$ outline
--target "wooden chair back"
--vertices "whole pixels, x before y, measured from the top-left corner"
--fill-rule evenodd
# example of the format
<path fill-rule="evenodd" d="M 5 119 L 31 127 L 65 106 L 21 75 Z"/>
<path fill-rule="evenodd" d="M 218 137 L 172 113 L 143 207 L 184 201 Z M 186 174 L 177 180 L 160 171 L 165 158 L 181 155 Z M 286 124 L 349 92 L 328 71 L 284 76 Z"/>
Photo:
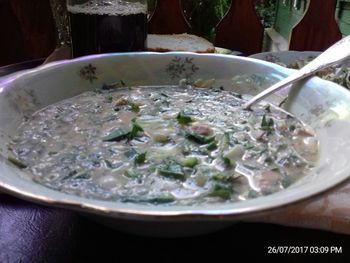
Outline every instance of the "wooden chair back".
<path fill-rule="evenodd" d="M 255 0 L 232 0 L 230 7 L 224 18 L 220 21 L 216 27 L 216 34 L 215 45 L 221 47 L 242 52 L 247 55 L 260 52 L 261 51 L 264 33 L 264 28 L 255 10 Z"/>
<path fill-rule="evenodd" d="M 156 3 L 155 9 L 148 23 L 148 32 L 152 34 L 170 34 L 187 33 L 191 33 L 191 27 L 189 23 L 185 17 L 182 6 L 181 0 L 157 0 Z"/>
<path fill-rule="evenodd" d="M 313 51 L 322 51 L 326 49 L 334 43 L 342 38 L 342 36 L 334 16 L 335 16 L 336 0 L 309 0 L 309 3 L 305 13 L 301 20 L 294 26 L 291 32 L 289 48 L 291 50 L 304 51 L 302 50 Z"/>

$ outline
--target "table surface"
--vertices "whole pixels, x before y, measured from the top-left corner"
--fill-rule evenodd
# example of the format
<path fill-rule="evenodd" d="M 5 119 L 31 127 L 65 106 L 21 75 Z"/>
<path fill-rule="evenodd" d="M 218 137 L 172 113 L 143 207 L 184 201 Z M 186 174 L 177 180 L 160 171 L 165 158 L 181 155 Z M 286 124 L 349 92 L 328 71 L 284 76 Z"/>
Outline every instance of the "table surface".
<path fill-rule="evenodd" d="M 78 213 L 61 209 L 42 206 L 26 202 L 4 194 L 0 194 L 0 262 L 97 262 L 140 259 L 144 261 L 158 259 L 166 260 L 170 258 L 174 260 L 192 259 L 201 260 L 212 256 L 216 262 L 227 257 L 238 258 L 242 256 L 248 259 L 260 259 L 283 256 L 283 261 L 290 262 L 307 260 L 305 252 L 302 257 L 299 249 L 308 250 L 307 255 L 313 254 L 311 258 L 319 262 L 350 262 L 350 235 L 335 234 L 325 231 L 258 223 L 236 223 L 229 227 L 211 234 L 193 237 L 171 239 L 143 237 L 123 233 L 109 228 L 94 222 Z M 36 60 L 0 68 L 0 76 L 19 70 L 39 65 L 43 60 Z M 285 253 L 273 254 L 274 248 L 289 246 L 295 254 L 289 254 Z"/>

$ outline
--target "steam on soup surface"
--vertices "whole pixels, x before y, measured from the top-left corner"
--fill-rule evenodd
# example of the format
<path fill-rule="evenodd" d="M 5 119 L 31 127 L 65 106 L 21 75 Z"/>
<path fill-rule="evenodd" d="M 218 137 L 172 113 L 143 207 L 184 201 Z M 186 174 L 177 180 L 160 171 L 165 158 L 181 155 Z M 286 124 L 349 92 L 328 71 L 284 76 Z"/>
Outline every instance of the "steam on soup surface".
<path fill-rule="evenodd" d="M 189 86 L 185 88 L 177 86 L 117 88 L 105 86 L 95 91 L 90 91 L 42 109 L 23 122 L 9 147 L 13 155 L 8 160 L 31 172 L 35 181 L 46 186 L 66 193 L 99 199 L 158 204 L 165 203 L 193 205 L 194 204 L 241 201 L 282 190 L 309 172 L 318 156 L 318 142 L 311 130 L 298 120 L 282 111 L 263 103 L 256 106 L 251 111 L 242 109 L 243 100 L 240 94 L 220 89 L 200 89 Z"/>

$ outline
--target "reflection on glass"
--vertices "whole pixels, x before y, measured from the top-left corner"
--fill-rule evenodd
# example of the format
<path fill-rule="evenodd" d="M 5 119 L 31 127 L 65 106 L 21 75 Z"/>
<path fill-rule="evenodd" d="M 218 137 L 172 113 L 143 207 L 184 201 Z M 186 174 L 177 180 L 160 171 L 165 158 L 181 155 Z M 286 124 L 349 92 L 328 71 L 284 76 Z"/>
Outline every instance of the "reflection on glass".
<path fill-rule="evenodd" d="M 66 5 L 66 0 L 50 0 L 51 7 L 53 15 L 53 17 L 55 21 L 57 38 L 57 46 L 68 45 L 70 45 L 69 21 Z"/>

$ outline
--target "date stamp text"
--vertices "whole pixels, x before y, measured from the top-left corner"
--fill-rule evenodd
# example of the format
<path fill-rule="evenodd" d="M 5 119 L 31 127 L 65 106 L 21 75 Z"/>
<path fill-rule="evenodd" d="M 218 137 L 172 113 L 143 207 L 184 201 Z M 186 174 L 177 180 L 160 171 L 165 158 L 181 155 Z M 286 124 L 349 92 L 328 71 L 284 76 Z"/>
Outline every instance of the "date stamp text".
<path fill-rule="evenodd" d="M 344 249 L 340 246 L 268 246 L 267 249 L 267 253 L 270 254 L 342 254 Z"/>

